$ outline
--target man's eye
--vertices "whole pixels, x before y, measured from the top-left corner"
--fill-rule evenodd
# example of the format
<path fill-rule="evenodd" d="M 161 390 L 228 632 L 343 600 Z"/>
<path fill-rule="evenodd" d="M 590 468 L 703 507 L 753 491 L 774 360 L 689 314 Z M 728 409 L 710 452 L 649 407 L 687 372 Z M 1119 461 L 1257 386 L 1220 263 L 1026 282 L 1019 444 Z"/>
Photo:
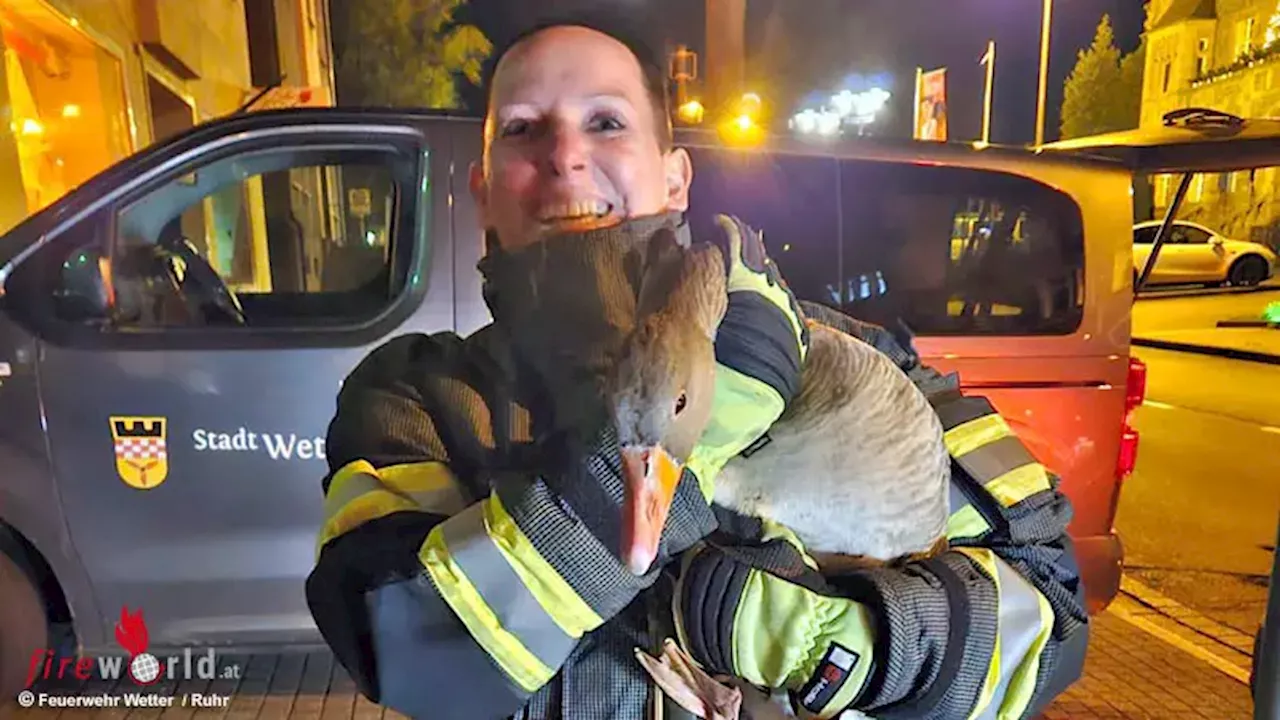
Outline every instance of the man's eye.
<path fill-rule="evenodd" d="M 589 129 L 598 132 L 611 132 L 625 129 L 624 123 L 616 117 L 611 115 L 595 115 L 589 123 Z"/>

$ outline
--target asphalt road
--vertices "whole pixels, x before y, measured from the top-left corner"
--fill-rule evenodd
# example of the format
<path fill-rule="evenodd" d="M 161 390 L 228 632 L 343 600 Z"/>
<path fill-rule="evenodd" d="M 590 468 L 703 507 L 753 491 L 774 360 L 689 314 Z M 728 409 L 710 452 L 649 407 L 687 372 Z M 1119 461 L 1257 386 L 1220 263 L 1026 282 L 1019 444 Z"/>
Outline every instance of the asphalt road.
<path fill-rule="evenodd" d="M 1234 290 L 1177 290 L 1161 289 L 1147 293 L 1135 304 L 1133 314 L 1133 334 L 1140 337 L 1143 331 L 1150 331 L 1213 328 L 1218 320 L 1257 315 L 1270 303 L 1280 301 L 1280 281 L 1276 281 L 1264 287 Z"/>
<path fill-rule="evenodd" d="M 1136 347 L 1134 353 L 1148 364 L 1147 403 L 1136 413 L 1135 426 L 1141 434 L 1137 467 L 1122 491 L 1116 524 L 1126 546 L 1126 569 L 1133 578 L 1220 622 L 1252 635 L 1262 618 L 1280 509 L 1280 366 Z M 1280 301 L 1280 289 L 1262 292 L 1201 294 L 1191 297 L 1139 300 L 1134 311 L 1134 331 L 1212 327 L 1218 319 L 1256 312 L 1268 302 Z"/>

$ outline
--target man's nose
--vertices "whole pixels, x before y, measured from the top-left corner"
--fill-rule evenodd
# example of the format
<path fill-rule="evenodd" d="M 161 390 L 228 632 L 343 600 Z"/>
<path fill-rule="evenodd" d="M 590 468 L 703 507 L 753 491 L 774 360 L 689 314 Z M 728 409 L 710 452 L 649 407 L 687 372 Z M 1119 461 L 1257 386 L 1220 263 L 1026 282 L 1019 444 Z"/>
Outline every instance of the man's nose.
<path fill-rule="evenodd" d="M 557 176 L 566 176 L 584 171 L 588 168 L 589 143 L 584 133 L 575 128 L 561 125 L 548 135 L 549 144 L 546 161 L 550 172 Z"/>

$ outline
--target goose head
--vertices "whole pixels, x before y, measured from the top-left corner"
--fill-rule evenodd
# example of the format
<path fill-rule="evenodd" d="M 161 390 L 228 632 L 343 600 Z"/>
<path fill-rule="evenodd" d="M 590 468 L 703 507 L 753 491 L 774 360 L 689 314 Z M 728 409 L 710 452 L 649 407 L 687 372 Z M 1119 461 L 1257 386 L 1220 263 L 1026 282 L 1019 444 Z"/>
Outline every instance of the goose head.
<path fill-rule="evenodd" d="M 715 381 L 714 335 L 727 309 L 726 273 L 721 253 L 713 244 L 686 249 L 675 246 L 652 248 L 641 288 L 635 327 L 622 344 L 610 393 L 612 410 L 620 445 L 625 493 L 620 557 L 637 576 L 648 571 L 656 556 L 661 535 L 683 469 L 711 418 Z"/>

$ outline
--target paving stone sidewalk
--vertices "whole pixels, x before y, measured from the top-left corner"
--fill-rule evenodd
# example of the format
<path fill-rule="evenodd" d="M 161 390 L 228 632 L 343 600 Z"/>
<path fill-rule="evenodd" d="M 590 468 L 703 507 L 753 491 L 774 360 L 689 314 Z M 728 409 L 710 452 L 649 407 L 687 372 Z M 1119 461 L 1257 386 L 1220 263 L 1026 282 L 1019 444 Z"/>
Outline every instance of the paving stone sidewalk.
<path fill-rule="evenodd" d="M 1246 686 L 1203 661 L 1142 630 L 1110 610 L 1094 618 L 1093 631 L 1084 677 L 1040 716 L 1044 720 L 1112 718 L 1209 718 L 1227 720 L 1251 718 L 1252 704 Z M 222 718 L 229 720 L 357 720 L 399 719 L 404 716 L 375 706 L 356 693 L 350 679 L 326 652 L 226 658 L 226 663 L 241 662 L 244 671 L 240 680 L 186 683 L 161 683 L 148 691 L 162 697 L 230 697 L 230 702 L 220 707 L 193 708 L 176 702 L 169 708 L 133 708 L 21 709 L 13 702 L 0 708 L 0 718 L 18 720 L 69 720 L 73 718 L 108 718 L 115 720 Z M 52 686 L 35 690 L 63 696 L 116 696 L 134 688 L 128 680 L 119 690 L 101 683 Z"/>

